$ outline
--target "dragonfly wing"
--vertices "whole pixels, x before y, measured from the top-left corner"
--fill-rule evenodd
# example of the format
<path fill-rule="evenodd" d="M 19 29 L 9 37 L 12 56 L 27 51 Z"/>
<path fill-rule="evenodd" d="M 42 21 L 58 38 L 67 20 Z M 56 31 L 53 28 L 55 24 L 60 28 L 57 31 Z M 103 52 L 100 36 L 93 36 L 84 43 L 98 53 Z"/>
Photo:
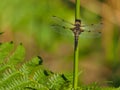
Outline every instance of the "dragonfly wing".
<path fill-rule="evenodd" d="M 80 34 L 80 38 L 99 38 L 101 35 L 101 33 L 93 32 L 83 32 Z"/>
<path fill-rule="evenodd" d="M 66 26 L 74 26 L 74 24 L 70 22 L 68 22 L 68 21 L 56 16 L 52 16 L 52 19 L 54 23 L 64 24 Z"/>
<path fill-rule="evenodd" d="M 101 36 L 101 32 L 103 25 L 102 23 L 97 23 L 99 24 L 95 24 L 85 25 L 81 25 L 81 29 L 85 32 L 81 32 L 83 33 L 79 36 L 81 37 L 86 38 L 97 38 Z"/>
<path fill-rule="evenodd" d="M 57 24 L 53 24 L 52 26 L 51 24 L 51 31 L 54 32 L 56 33 L 54 34 L 58 34 L 62 36 L 73 36 L 73 34 L 71 30 L 71 28 L 67 27 L 66 26 Z"/>
<path fill-rule="evenodd" d="M 87 25 L 83 25 L 80 27 L 84 30 L 82 31 L 89 32 L 94 32 L 98 33 L 96 32 L 100 33 L 103 26 L 103 24 L 101 23 L 97 23 L 99 24 L 93 24 Z"/>
<path fill-rule="evenodd" d="M 52 21 L 53 24 L 51 25 L 52 29 L 51 30 L 55 32 L 57 33 L 55 34 L 60 34 L 60 36 L 73 36 L 73 34 L 70 27 L 73 27 L 75 25 L 59 17 L 55 16 L 53 16 L 52 19 L 53 23 Z"/>

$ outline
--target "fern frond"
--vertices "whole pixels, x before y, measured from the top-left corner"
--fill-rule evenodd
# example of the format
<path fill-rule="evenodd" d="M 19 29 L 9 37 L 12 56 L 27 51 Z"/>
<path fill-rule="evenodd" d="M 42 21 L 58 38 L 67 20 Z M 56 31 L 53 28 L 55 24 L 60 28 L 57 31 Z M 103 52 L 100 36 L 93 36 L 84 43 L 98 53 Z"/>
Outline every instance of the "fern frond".
<path fill-rule="evenodd" d="M 101 88 L 101 90 L 120 90 L 120 87 L 116 88 L 112 87 L 103 87 L 105 88 Z"/>
<path fill-rule="evenodd" d="M 59 90 L 62 86 L 62 84 L 63 86 L 65 82 L 63 78 L 60 78 L 62 77 L 58 74 L 54 74 L 48 79 L 47 86 L 50 88 L 48 89 L 55 90 Z"/>
<path fill-rule="evenodd" d="M 25 87 L 24 89 L 27 90 L 50 90 L 48 88 L 43 85 L 36 82 L 32 82 L 32 83 Z"/>
<path fill-rule="evenodd" d="M 93 82 L 95 83 L 91 83 L 90 85 L 85 86 L 81 86 L 83 90 L 101 90 L 101 87 L 97 84 L 99 83 Z"/>
<path fill-rule="evenodd" d="M 19 72 L 18 71 L 14 72 L 10 69 L 8 70 L 3 74 L 3 78 L 1 79 L 0 84 L 1 88 L 3 86 L 9 86 L 9 85 L 13 79 L 16 79 L 20 77 L 21 76 L 23 75 Z"/>
<path fill-rule="evenodd" d="M 45 78 L 44 72 L 43 74 L 43 70 L 39 69 L 40 70 L 36 71 L 33 77 L 33 80 L 38 81 L 41 79 L 43 79 L 44 76 Z"/>
<path fill-rule="evenodd" d="M 11 66 L 6 64 L 0 64 L 0 76 L 1 74 L 2 73 L 6 70 L 11 68 Z"/>
<path fill-rule="evenodd" d="M 35 72 L 39 69 L 42 69 L 43 68 L 41 64 L 40 66 L 39 63 L 40 59 L 37 57 L 34 58 L 28 62 L 27 62 L 21 66 L 20 70 L 19 68 L 20 71 L 29 75 L 30 75 L 34 76 L 31 74 L 35 74 L 33 73 Z"/>
<path fill-rule="evenodd" d="M 72 90 L 72 82 L 73 76 L 70 74 L 57 74 L 45 69 L 44 68 L 42 64 L 42 58 L 38 56 L 25 63 L 19 67 L 15 67 L 20 63 L 23 62 L 25 55 L 25 51 L 24 47 L 20 44 L 14 52 L 13 51 L 13 46 L 12 42 L 10 43 L 8 43 L 0 44 L 0 90 Z M 116 88 L 110 87 L 103 88 L 99 87 L 100 86 L 95 83 L 85 86 L 82 85 L 76 89 L 79 90 L 120 90 L 120 88 Z M 9 61 L 6 61 L 7 60 Z"/>
<path fill-rule="evenodd" d="M 38 83 L 34 81 L 29 79 L 27 76 L 23 75 L 23 76 L 18 77 L 20 78 L 14 79 L 12 80 L 11 83 L 8 84 L 10 85 L 6 85 L 8 86 L 3 89 L 7 90 L 49 90 L 49 89 L 41 84 Z"/>
<path fill-rule="evenodd" d="M 9 86 L 8 84 L 6 88 L 5 86 L 6 90 L 25 90 L 23 88 L 27 85 L 31 83 L 31 82 L 28 78 L 28 77 L 24 75 L 20 75 L 16 78 L 13 78 L 9 84 Z"/>
<path fill-rule="evenodd" d="M 28 74 L 29 72 L 29 70 L 26 64 L 23 64 L 19 70 L 21 73 Z"/>
<path fill-rule="evenodd" d="M 0 67 L 0 81 L 5 77 L 5 73 L 9 71 L 10 70 L 15 70 L 15 68 L 13 66 L 5 64 L 1 64 L 3 65 L 0 65 L 1 69 Z"/>
<path fill-rule="evenodd" d="M 13 49 L 13 45 L 14 47 L 13 42 L 6 42 L 8 43 L 4 43 L 0 44 L 0 63 L 2 63 L 6 60 L 4 59 L 7 58 L 7 57 L 11 52 Z"/>
<path fill-rule="evenodd" d="M 46 86 L 47 86 L 46 83 L 47 82 L 48 82 L 49 77 L 50 79 L 51 74 L 48 75 L 48 72 L 46 76 L 45 71 L 46 70 L 40 69 L 39 69 L 34 73 L 33 80 L 34 80 L 41 84 L 42 84 Z"/>
<path fill-rule="evenodd" d="M 28 62 L 27 63 L 28 66 L 33 67 L 40 66 L 42 64 L 42 59 L 38 56 L 34 58 L 33 58 Z M 41 63 L 39 63 L 40 61 Z"/>
<path fill-rule="evenodd" d="M 18 46 L 14 52 L 9 58 L 8 62 L 7 63 L 9 64 L 16 65 L 23 61 L 25 57 L 25 49 L 21 43 L 19 46 L 18 44 Z"/>

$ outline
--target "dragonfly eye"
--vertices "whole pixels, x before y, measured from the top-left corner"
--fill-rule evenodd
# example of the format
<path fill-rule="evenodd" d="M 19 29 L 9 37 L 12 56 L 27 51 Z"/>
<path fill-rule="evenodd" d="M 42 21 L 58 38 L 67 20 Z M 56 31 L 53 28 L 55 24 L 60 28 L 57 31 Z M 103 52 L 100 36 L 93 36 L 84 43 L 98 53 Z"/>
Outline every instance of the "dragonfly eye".
<path fill-rule="evenodd" d="M 76 19 L 75 22 L 79 22 L 80 24 L 81 20 L 77 19 Z"/>

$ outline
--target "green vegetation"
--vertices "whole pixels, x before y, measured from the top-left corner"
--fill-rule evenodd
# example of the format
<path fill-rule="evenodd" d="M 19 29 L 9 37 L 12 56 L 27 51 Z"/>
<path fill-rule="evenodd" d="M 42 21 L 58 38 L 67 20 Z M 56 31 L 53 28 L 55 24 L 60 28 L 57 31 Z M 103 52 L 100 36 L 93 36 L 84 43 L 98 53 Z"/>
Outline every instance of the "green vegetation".
<path fill-rule="evenodd" d="M 73 76 L 62 74 L 55 73 L 49 70 L 44 68 L 42 61 L 43 61 L 41 57 L 38 56 L 28 61 L 24 61 L 25 51 L 25 50 L 22 44 L 18 45 L 16 49 L 15 50 L 13 42 L 6 42 L 8 43 L 4 43 L 0 44 L 0 79 L 0 90 L 71 90 L 72 88 L 72 80 L 69 78 Z M 119 90 L 120 88 L 103 88 L 101 87 L 96 83 L 92 84 L 87 86 L 83 85 L 78 86 L 76 90 Z"/>
<path fill-rule="evenodd" d="M 65 74 L 57 74 L 45 69 L 42 64 L 42 60 L 39 56 L 32 59 L 26 62 L 24 62 L 25 49 L 24 48 L 22 44 L 18 45 L 18 46 L 15 50 L 14 48 L 14 44 L 12 42 L 8 42 L 6 43 L 2 43 L 0 46 L 0 79 L 0 90 L 33 90 L 61 90 L 62 87 L 66 88 L 70 88 L 68 86 L 70 82 L 68 81 L 64 75 Z"/>
<path fill-rule="evenodd" d="M 0 36 L 0 53 L 0 90 L 120 90 L 120 57 L 119 55 L 120 51 L 120 47 L 119 20 L 119 9 L 117 5 L 117 0 L 114 4 L 112 1 L 97 0 L 37 0 L 1 0 L 0 5 Z M 83 35 L 80 35 L 79 44 L 73 56 L 73 40 L 73 36 L 67 37 L 67 34 L 60 28 L 56 29 L 60 31 L 66 35 L 59 35 L 52 30 L 54 29 L 50 27 L 53 22 L 52 18 L 50 18 L 54 15 L 60 17 L 66 20 L 66 21 L 73 22 L 77 19 L 81 19 L 82 23 L 88 25 L 93 23 L 99 23 L 101 19 L 105 24 L 102 32 L 101 38 L 88 38 L 80 37 Z M 59 25 L 63 25 L 68 26 L 65 23 L 56 21 Z M 102 81 L 106 81 L 105 85 L 101 86 Z M 84 70 L 82 71 L 82 75 L 78 75 L 80 70 Z M 67 73 L 72 71 L 73 68 L 74 73 Z M 85 76 L 81 77 L 85 72 Z M 98 82 L 93 82 L 98 79 Z M 42 61 L 41 55 L 44 59 Z M 73 58 L 74 56 L 74 65 L 73 62 Z M 75 1 L 78 3 L 75 5 Z M 34 55 L 35 57 L 31 59 Z M 78 64 L 80 66 L 78 69 Z M 101 9 L 104 8 L 104 11 Z M 64 71 L 67 71 L 66 74 Z M 95 79 L 92 78 L 95 76 Z M 43 66 L 43 62 L 45 63 Z"/>

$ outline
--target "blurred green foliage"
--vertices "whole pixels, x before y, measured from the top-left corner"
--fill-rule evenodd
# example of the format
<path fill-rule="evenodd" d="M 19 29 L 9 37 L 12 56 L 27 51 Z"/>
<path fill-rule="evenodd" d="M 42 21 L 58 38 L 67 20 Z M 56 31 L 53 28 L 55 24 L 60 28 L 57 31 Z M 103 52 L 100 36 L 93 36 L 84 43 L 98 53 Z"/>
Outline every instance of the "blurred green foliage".
<path fill-rule="evenodd" d="M 31 37 L 35 39 L 38 46 L 44 50 L 45 50 L 45 52 L 58 50 L 62 44 L 66 44 L 71 46 L 69 47 L 73 46 L 73 36 L 72 38 L 61 36 L 63 35 L 59 35 L 53 32 L 51 26 L 52 22 L 52 18 L 50 18 L 54 15 L 62 18 L 66 20 L 74 23 L 74 7 L 75 5 L 74 0 L 1 0 L 0 3 L 0 31 L 6 32 L 3 30 L 7 27 L 9 27 L 12 32 L 19 32 L 19 31 L 23 32 L 26 36 L 27 39 L 27 34 L 31 34 Z M 112 39 L 112 43 L 105 47 L 105 45 L 104 44 L 102 48 L 101 45 L 101 38 L 80 38 L 79 43 L 80 51 L 80 60 L 82 60 L 81 58 L 84 58 L 89 55 L 92 53 L 100 53 L 100 57 L 105 58 L 105 59 L 107 62 L 107 64 L 110 60 L 110 66 L 111 66 L 113 70 L 115 70 L 119 69 L 119 63 L 120 58 L 118 52 L 119 54 L 119 47 L 120 49 L 119 43 L 119 39 L 120 35 L 119 34 L 119 27 L 116 25 L 113 29 L 114 31 Z M 101 20 L 101 16 L 100 15 L 90 11 L 91 10 L 84 8 L 86 7 L 81 6 L 81 18 L 86 24 L 97 23 Z M 104 53 L 107 53 L 105 57 L 103 53 L 105 50 L 105 48 L 110 48 L 110 51 Z M 70 49 L 71 48 L 65 48 L 61 53 Z M 103 2 L 106 0 L 97 0 L 95 1 Z M 68 56 L 73 57 L 73 53 L 72 51 L 70 56 L 69 54 Z M 108 42 L 107 40 L 104 42 Z M 108 60 L 108 61 L 106 60 L 107 58 Z M 58 52 L 60 51 L 55 51 Z M 103 48 L 104 46 L 104 50 Z"/>
<path fill-rule="evenodd" d="M 69 1 L 65 0 L 52 0 L 52 3 L 51 0 L 3 0 L 5 1 L 1 1 L 0 6 L 0 18 L 1 28 L 3 28 L 7 26 L 8 25 L 15 31 L 22 30 L 24 34 L 26 31 L 26 35 L 29 31 L 29 33 L 33 33 L 35 34 L 34 38 L 36 38 L 39 45 L 40 44 L 44 49 L 44 47 L 48 49 L 47 47 L 51 45 L 51 42 L 59 41 L 60 38 L 57 39 L 55 33 L 51 32 L 51 22 L 52 18 L 50 18 L 54 15 L 59 16 L 66 20 L 71 21 L 74 23 L 74 8 L 73 8 L 75 4 Z M 96 18 L 96 15 L 93 15 L 93 14 L 83 10 L 84 11 L 82 11 L 85 17 L 87 15 L 87 19 L 88 18 L 92 16 L 95 16 Z M 88 15 L 86 14 L 90 14 Z"/>
<path fill-rule="evenodd" d="M 1 1 L 0 6 L 0 24 L 2 29 L 8 25 L 12 28 L 12 30 L 16 31 L 21 30 L 24 32 L 22 33 L 35 33 L 35 37 L 40 45 L 41 43 L 43 48 L 45 46 L 50 46 L 51 42 L 55 40 L 56 39 L 55 37 L 50 30 L 50 22 L 52 15 L 57 15 L 65 17 L 69 17 L 70 16 L 72 12 L 68 7 L 67 5 L 62 5 L 65 3 L 60 0 L 52 0 L 52 2 L 49 0 L 3 0 L 5 1 Z M 67 13 L 64 12 L 67 11 Z"/>

